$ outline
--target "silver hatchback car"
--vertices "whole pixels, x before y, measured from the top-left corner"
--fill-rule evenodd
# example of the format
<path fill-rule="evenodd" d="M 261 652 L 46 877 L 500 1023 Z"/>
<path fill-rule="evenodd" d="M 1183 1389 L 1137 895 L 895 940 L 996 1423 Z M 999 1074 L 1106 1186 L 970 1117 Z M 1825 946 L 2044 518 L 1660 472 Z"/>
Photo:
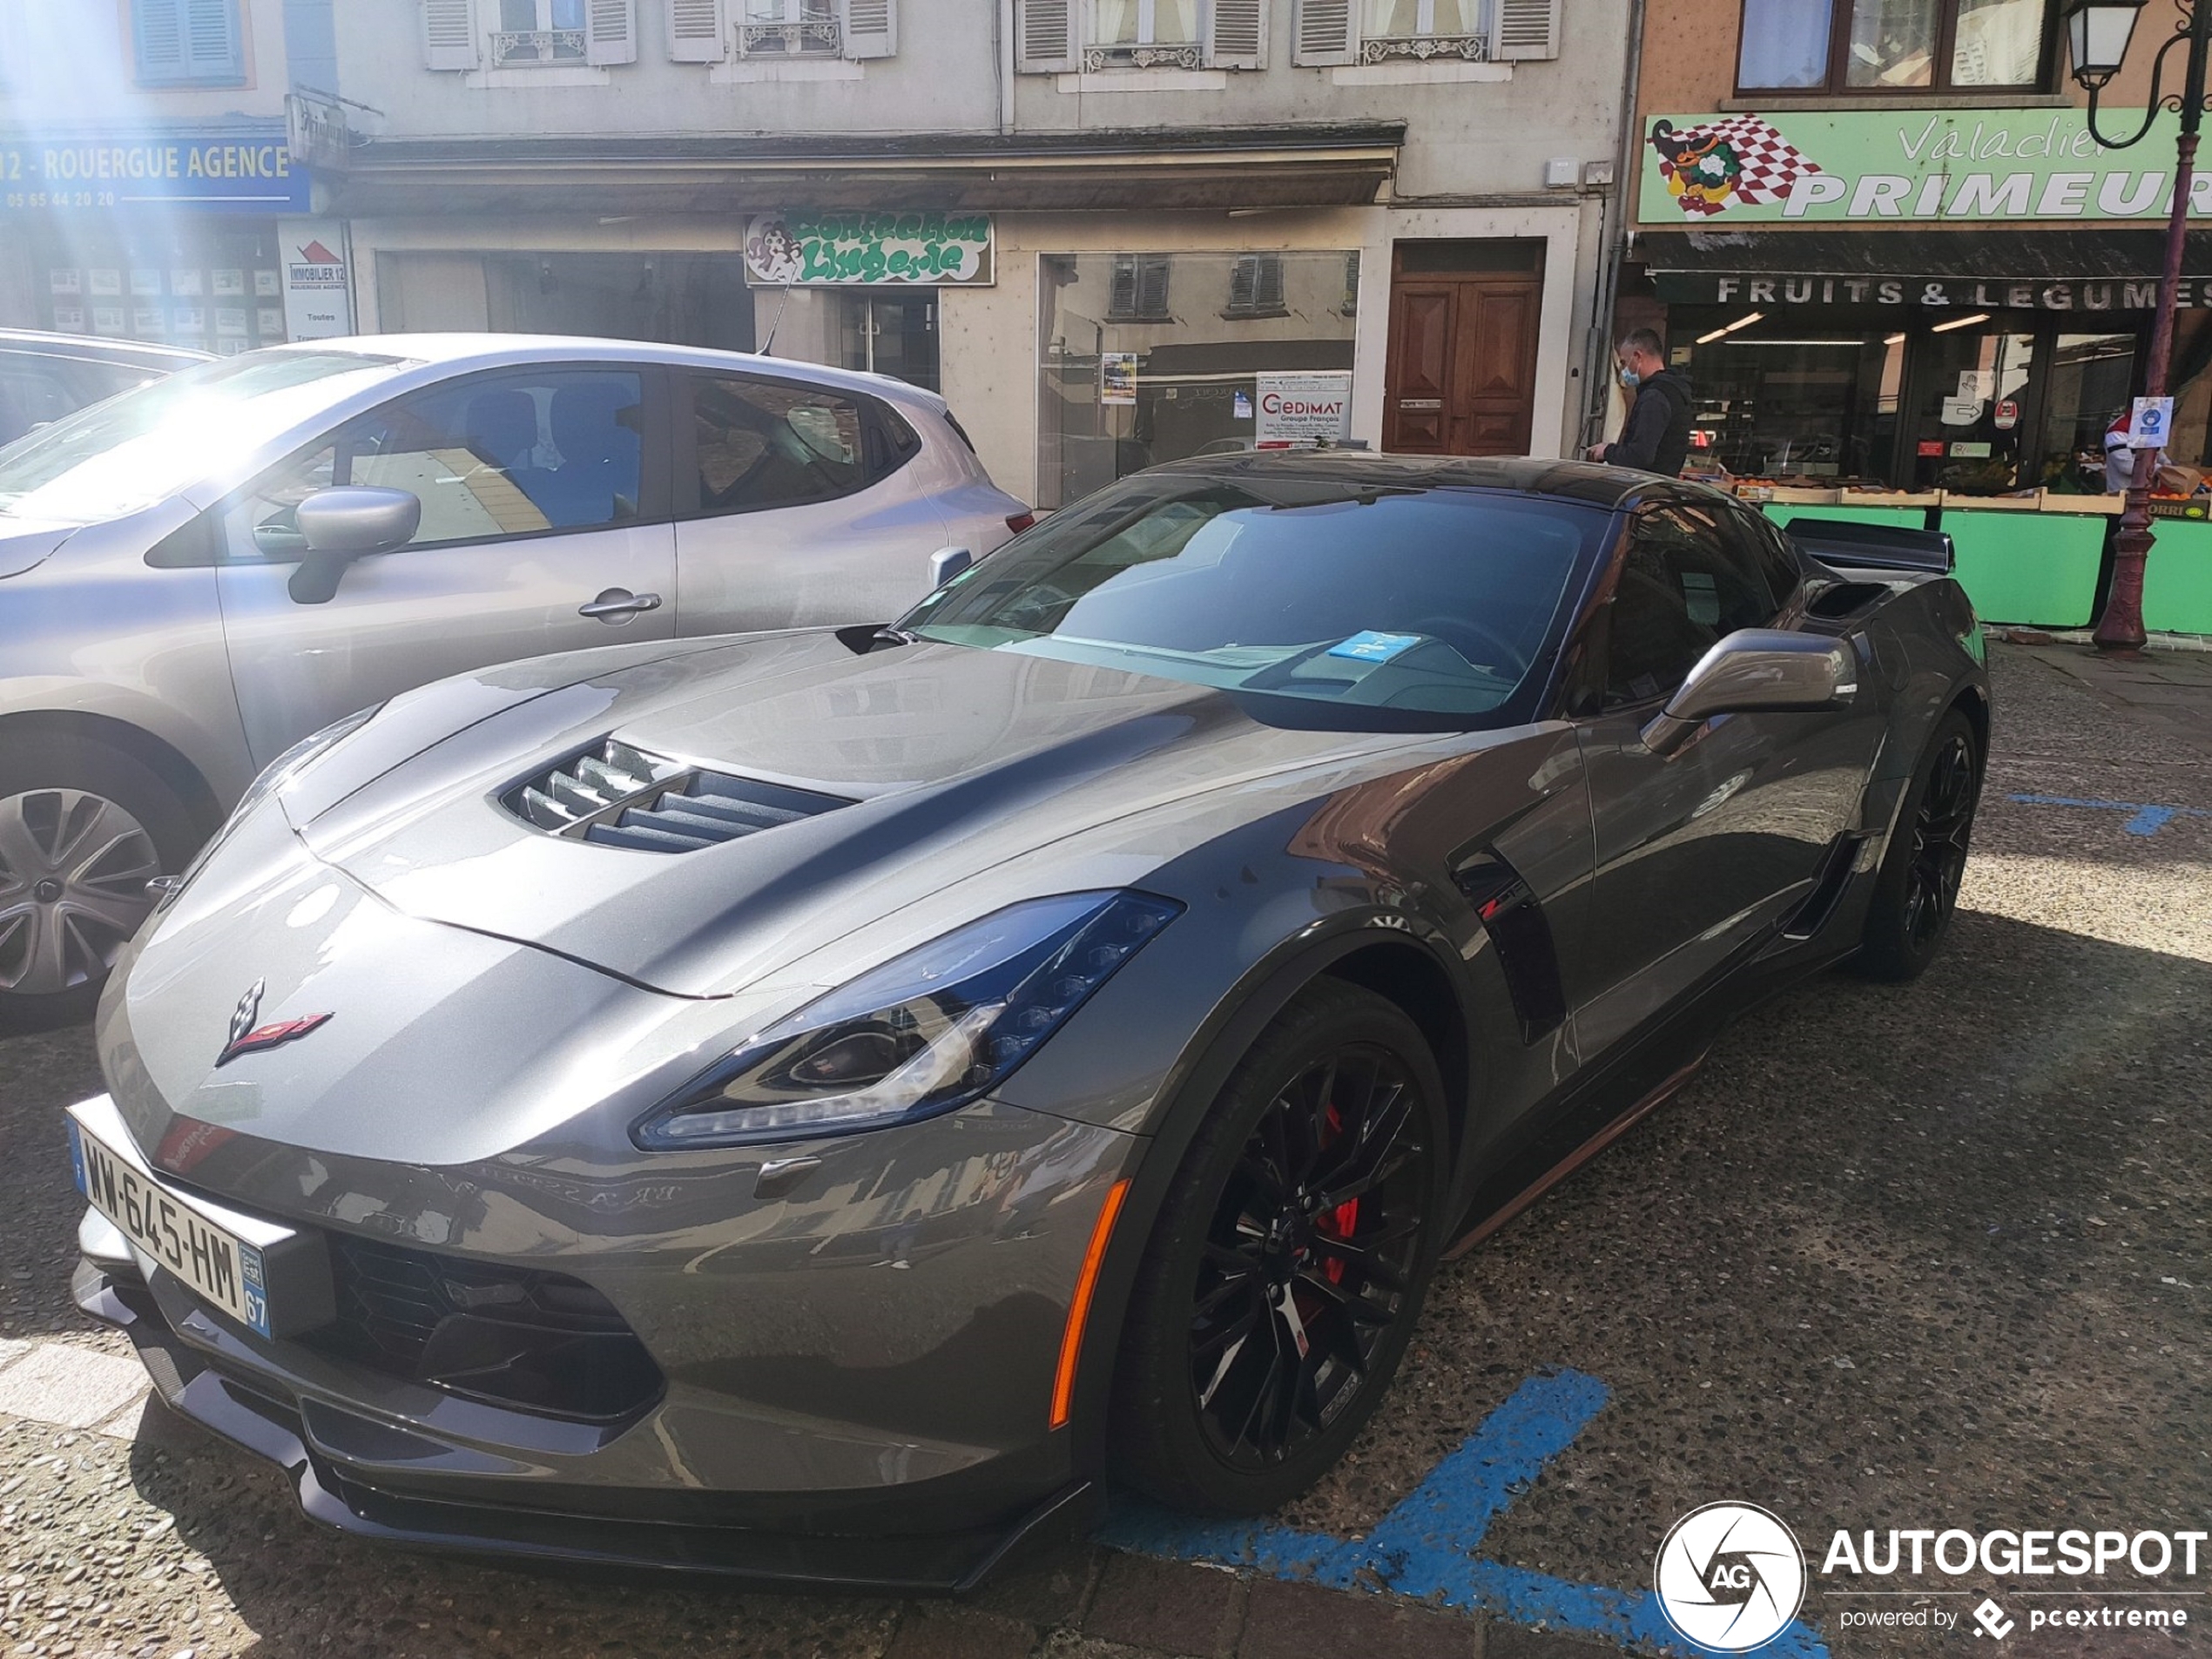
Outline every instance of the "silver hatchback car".
<path fill-rule="evenodd" d="M 625 644 L 639 658 L 676 637 L 888 619 L 904 612 L 960 561 L 948 547 L 982 557 L 1028 521 L 1025 505 L 995 487 L 940 396 L 898 381 L 778 360 L 631 342 L 496 335 L 376 337 L 283 347 L 208 362 L 44 428 L 0 452 L 0 1025 L 88 1013 L 109 964 L 149 908 L 148 880 L 179 870 L 260 768 L 320 726 L 429 680 L 499 662 L 597 644 Z"/>

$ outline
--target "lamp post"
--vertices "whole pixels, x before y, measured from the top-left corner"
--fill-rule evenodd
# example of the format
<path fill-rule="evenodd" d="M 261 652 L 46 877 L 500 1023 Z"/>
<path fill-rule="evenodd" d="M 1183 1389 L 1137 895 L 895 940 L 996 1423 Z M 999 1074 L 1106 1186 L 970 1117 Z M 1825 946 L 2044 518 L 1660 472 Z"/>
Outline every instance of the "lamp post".
<path fill-rule="evenodd" d="M 2175 0 L 2182 19 L 2156 52 L 2145 118 L 2134 134 L 2123 138 L 2107 138 L 2097 126 L 2099 94 L 2121 67 L 2145 0 L 2078 0 L 2063 13 L 2075 81 L 2089 93 L 2087 116 L 2091 136 L 2107 149 L 2128 148 L 2143 138 L 2162 110 L 2175 110 L 2181 117 L 2175 182 L 2146 378 L 2146 396 L 2165 395 L 2200 125 L 2206 103 L 2208 44 L 2212 44 L 2212 0 Z M 2142 602 L 2145 563 L 2152 543 L 2148 504 L 2157 449 L 2135 449 L 2125 509 L 2115 540 L 2115 565 L 2111 588 L 2093 637 L 2101 650 L 2132 650 L 2145 644 Z M 2185 50 L 2184 89 L 2180 94 L 2161 94 L 2168 57 L 2177 46 Z"/>

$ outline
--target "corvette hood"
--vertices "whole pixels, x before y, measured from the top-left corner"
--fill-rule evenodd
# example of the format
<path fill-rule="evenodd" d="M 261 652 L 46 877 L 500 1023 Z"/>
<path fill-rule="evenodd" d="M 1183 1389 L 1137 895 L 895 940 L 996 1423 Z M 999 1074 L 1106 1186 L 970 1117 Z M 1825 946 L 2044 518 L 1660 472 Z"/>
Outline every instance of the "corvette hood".
<path fill-rule="evenodd" d="M 689 996 L 724 995 L 774 968 L 995 866 L 1084 831 L 1211 791 L 1234 817 L 1238 789 L 1290 771 L 1386 753 L 1420 738 L 1277 728 L 1251 718 L 1231 695 L 1179 682 L 1006 651 L 923 644 L 857 657 L 829 632 L 753 637 L 568 683 L 466 726 L 319 812 L 299 826 L 309 847 L 409 915 L 544 948 L 656 989 Z M 830 799 L 826 810 L 717 845 L 673 853 L 604 846 L 534 828 L 502 803 L 521 784 L 610 739 L 673 764 Z M 1062 890 L 1117 881 L 1075 862 Z"/>
<path fill-rule="evenodd" d="M 0 516 L 0 579 L 24 574 L 42 563 L 81 527 L 78 524 L 24 520 Z"/>

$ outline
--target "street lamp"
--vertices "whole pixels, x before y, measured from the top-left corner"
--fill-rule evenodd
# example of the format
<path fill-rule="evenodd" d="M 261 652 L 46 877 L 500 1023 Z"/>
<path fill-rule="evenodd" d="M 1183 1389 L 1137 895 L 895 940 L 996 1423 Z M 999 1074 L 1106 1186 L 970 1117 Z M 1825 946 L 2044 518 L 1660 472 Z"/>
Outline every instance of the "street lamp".
<path fill-rule="evenodd" d="M 2147 396 L 2165 395 L 2200 124 L 2206 106 L 2208 44 L 2212 44 L 2212 0 L 2175 0 L 2182 19 L 2155 53 L 2145 119 L 2134 135 L 2114 140 L 2097 129 L 2099 94 L 2121 67 L 2144 0 L 2078 0 L 2063 13 L 2075 81 L 2089 93 L 2087 117 L 2091 137 L 2108 150 L 2129 147 L 2145 137 L 2162 109 L 2176 110 L 2181 118 L 2175 176 L 2146 379 Z M 2153 538 L 2149 527 L 2148 496 L 2157 449 L 2137 448 L 2115 544 L 2114 578 L 2093 636 L 2101 650 L 2133 650 L 2145 644 L 2142 601 L 2145 563 Z M 2184 90 L 2179 94 L 2161 94 L 2167 59 L 2176 46 L 2185 46 Z"/>

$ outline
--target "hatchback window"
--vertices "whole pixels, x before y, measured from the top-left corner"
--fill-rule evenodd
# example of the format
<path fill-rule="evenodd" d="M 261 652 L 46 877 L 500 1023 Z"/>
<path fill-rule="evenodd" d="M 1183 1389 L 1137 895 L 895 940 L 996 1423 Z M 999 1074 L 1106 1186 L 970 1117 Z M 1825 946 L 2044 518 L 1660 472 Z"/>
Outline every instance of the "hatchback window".
<path fill-rule="evenodd" d="M 821 388 L 759 379 L 700 375 L 691 380 L 698 462 L 699 511 L 711 514 L 758 510 L 828 499 L 857 490 L 869 482 L 863 409 L 860 399 Z"/>
<path fill-rule="evenodd" d="M 249 459 L 255 450 L 394 370 L 403 360 L 354 353 L 271 350 L 203 363 L 58 421 L 0 450 L 0 514 L 86 523 L 134 512 Z"/>
<path fill-rule="evenodd" d="M 408 490 L 423 503 L 413 546 L 492 541 L 556 530 L 616 526 L 637 518 L 641 470 L 643 383 L 636 372 L 577 369 L 472 380 L 403 397 L 348 426 L 334 442 L 293 460 L 258 482 L 233 511 L 226 537 L 231 558 L 296 557 L 305 546 L 293 515 L 305 496 L 330 485 L 372 485 Z"/>
<path fill-rule="evenodd" d="M 905 624 L 929 639 L 1096 664 L 1335 709 L 1328 724 L 1363 729 L 1427 729 L 1495 722 L 1533 704 L 1575 572 L 1588 569 L 1610 516 L 1594 508 L 1501 491 L 1378 482 L 1358 475 L 1211 478 L 1152 473 L 1110 488 L 1049 520 L 924 603 Z"/>

